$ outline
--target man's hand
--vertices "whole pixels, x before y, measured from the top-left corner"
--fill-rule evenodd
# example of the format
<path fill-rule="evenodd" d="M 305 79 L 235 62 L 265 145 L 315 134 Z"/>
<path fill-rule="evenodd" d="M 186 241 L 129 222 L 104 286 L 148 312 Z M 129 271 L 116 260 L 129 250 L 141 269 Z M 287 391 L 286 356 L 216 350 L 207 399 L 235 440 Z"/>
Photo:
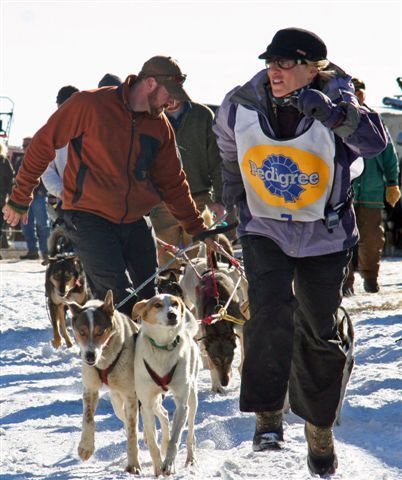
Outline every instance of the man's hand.
<path fill-rule="evenodd" d="M 214 202 L 216 203 L 212 203 L 209 207 L 215 214 L 216 217 L 215 220 L 218 220 L 222 218 L 225 212 L 224 206 L 220 203 Z"/>
<path fill-rule="evenodd" d="M 27 213 L 22 214 L 18 213 L 12 209 L 9 205 L 6 204 L 3 208 L 2 210 L 4 219 L 9 225 L 13 227 L 17 226 L 20 220 L 25 224 L 27 223 Z"/>

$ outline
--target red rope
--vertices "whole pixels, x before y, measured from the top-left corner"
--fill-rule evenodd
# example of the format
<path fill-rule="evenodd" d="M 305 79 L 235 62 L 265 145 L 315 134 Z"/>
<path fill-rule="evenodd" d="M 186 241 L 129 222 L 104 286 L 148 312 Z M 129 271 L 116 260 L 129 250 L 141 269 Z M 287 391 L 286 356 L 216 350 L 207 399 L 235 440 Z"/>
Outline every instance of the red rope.
<path fill-rule="evenodd" d="M 205 317 L 205 318 L 201 320 L 201 324 L 202 323 L 210 325 L 213 323 L 214 319 L 215 318 L 211 315 L 207 317 Z"/>

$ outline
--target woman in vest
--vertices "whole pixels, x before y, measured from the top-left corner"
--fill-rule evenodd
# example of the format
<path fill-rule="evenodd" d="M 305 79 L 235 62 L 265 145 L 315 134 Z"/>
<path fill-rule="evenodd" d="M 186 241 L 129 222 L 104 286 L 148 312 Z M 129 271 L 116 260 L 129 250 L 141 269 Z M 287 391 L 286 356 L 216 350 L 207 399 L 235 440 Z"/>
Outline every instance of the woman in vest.
<path fill-rule="evenodd" d="M 323 41 L 315 33 L 296 28 L 287 28 L 277 32 L 261 57 L 267 66 L 244 85 L 229 92 L 218 111 L 214 128 L 223 161 L 223 201 L 228 211 L 237 205 L 240 222 L 237 230 L 242 243 L 245 269 L 248 278 L 251 319 L 245 326 L 245 361 L 243 367 L 239 410 L 256 413 L 256 426 L 252 450 L 259 451 L 280 448 L 283 444 L 282 409 L 288 386 L 292 411 L 306 421 L 305 432 L 308 444 L 308 466 L 312 473 L 322 475 L 334 474 L 337 465 L 332 428 L 341 396 L 342 382 L 347 356 L 345 341 L 341 338 L 337 313 L 341 300 L 342 284 L 350 257 L 351 248 L 357 243 L 358 237 L 350 190 L 350 166 L 359 156 L 372 157 L 386 148 L 386 138 L 378 116 L 359 105 L 348 75 L 327 60 L 327 50 Z"/>

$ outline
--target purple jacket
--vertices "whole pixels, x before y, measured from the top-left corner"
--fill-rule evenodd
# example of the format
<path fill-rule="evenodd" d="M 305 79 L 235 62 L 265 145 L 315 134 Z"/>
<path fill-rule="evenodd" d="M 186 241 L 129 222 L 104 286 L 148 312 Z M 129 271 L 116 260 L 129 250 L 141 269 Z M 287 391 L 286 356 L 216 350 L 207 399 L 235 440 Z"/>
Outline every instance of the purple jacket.
<path fill-rule="evenodd" d="M 267 111 L 267 96 L 265 87 L 267 76 L 265 69 L 255 75 L 251 80 L 241 87 L 237 87 L 227 94 L 217 112 L 213 129 L 215 133 L 223 162 L 223 203 L 229 208 L 236 204 L 239 208 L 239 223 L 238 232 L 239 236 L 250 234 L 266 236 L 274 240 L 287 255 L 295 257 L 317 256 L 337 252 L 353 247 L 358 242 L 358 233 L 353 208 L 351 204 L 342 215 L 339 226 L 329 231 L 322 220 L 312 222 L 282 221 L 252 215 L 248 206 L 238 160 L 236 140 L 234 132 L 237 106 L 242 105 L 259 113 L 260 121 L 266 135 L 275 138 L 274 130 L 269 122 Z M 350 166 L 358 156 L 373 157 L 385 149 L 387 143 L 387 139 L 378 114 L 358 105 L 349 76 L 340 74 L 322 82 L 322 91 L 335 103 L 347 105 L 353 119 L 349 122 L 348 113 L 345 122 L 352 125 L 345 138 L 345 128 L 341 131 L 334 130 L 335 136 L 335 160 L 336 166 L 332 193 L 330 199 L 331 205 L 337 205 L 347 198 L 351 183 L 350 174 Z M 296 136 L 307 130 L 313 121 L 302 116 L 296 131 Z"/>

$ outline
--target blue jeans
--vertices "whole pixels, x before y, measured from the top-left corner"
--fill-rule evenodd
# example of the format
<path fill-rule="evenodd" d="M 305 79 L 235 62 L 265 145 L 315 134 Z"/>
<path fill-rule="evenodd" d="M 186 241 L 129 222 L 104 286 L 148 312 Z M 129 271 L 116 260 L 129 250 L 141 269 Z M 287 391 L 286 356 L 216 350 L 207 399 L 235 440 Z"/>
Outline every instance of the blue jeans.
<path fill-rule="evenodd" d="M 42 255 L 48 254 L 48 247 L 47 243 L 50 232 L 46 205 L 47 201 L 47 196 L 36 196 L 28 209 L 28 221 L 26 225 L 21 222 L 23 235 L 27 243 L 28 252 L 38 252 L 38 239 L 39 241 L 39 249 Z"/>

